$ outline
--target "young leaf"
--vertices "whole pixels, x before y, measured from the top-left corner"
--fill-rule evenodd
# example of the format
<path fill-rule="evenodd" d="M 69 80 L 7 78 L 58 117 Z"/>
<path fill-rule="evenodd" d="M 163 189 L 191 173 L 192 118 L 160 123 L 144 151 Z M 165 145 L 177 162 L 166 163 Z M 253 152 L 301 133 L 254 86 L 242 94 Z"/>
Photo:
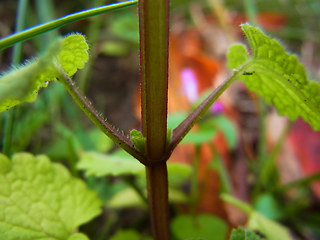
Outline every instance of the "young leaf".
<path fill-rule="evenodd" d="M 135 148 L 141 152 L 143 154 L 145 154 L 146 150 L 146 139 L 142 134 L 141 132 L 135 129 L 134 129 L 130 131 L 130 139 L 133 144 L 134 144 Z"/>
<path fill-rule="evenodd" d="M 28 62 L 19 68 L 12 70 L 0 77 L 0 112 L 4 111 L 14 106 L 23 102 L 29 102 L 34 101 L 40 88 L 47 86 L 49 81 L 58 79 L 62 70 L 69 76 L 72 76 L 76 71 L 84 66 L 84 64 L 88 59 L 88 46 L 83 35 L 77 34 L 72 34 L 64 38 L 57 40 L 49 49 L 47 53 L 34 60 Z"/>
<path fill-rule="evenodd" d="M 309 81 L 303 66 L 295 55 L 287 53 L 278 41 L 267 36 L 259 29 L 248 24 L 243 24 L 242 28 L 249 41 L 252 51 L 252 57 L 244 63 L 240 70 L 243 73 L 239 80 L 243 80 L 248 89 L 256 92 L 264 98 L 266 102 L 275 106 L 280 115 L 285 115 L 291 120 L 295 120 L 300 116 L 313 127 L 314 130 L 320 130 L 320 84 L 314 81 Z M 229 49 L 228 58 L 228 66 L 234 68 L 241 64 L 240 59 L 244 59 L 244 48 L 237 45 Z"/>
<path fill-rule="evenodd" d="M 100 207 L 101 203 L 94 192 L 88 190 L 83 182 L 70 176 L 69 172 L 61 164 L 52 164 L 46 156 L 39 156 L 35 157 L 27 152 L 13 155 L 11 162 L 6 156 L 0 154 L 0 239 L 11 240 L 23 239 L 24 240 L 57 240 L 76 239 L 87 240 L 84 234 L 78 234 L 72 235 L 79 226 L 97 216 L 101 211 Z"/>
<path fill-rule="evenodd" d="M 253 232 L 249 230 L 245 229 L 241 227 L 236 228 L 238 229 L 233 229 L 231 233 L 230 240 L 260 240 L 262 239 Z"/>

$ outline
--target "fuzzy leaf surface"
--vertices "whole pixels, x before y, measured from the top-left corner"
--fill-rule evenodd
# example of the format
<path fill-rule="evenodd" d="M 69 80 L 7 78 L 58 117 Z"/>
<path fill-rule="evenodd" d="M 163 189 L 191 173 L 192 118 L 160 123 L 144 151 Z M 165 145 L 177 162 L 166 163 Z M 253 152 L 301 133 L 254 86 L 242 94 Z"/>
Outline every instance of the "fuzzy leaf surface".
<path fill-rule="evenodd" d="M 101 202 L 97 197 L 95 193 L 88 189 L 81 180 L 73 178 L 66 169 L 66 168 L 59 164 L 54 164 L 45 156 L 36 156 L 26 153 L 14 154 L 11 161 L 5 156 L 0 154 L 0 239 L 11 240 L 21 239 L 26 240 L 89 240 L 86 236 L 82 234 L 74 232 L 80 225 L 90 220 L 96 216 L 101 212 Z"/>
<path fill-rule="evenodd" d="M 241 67 L 249 58 L 250 57 L 248 52 L 245 46 L 241 44 L 233 44 L 229 49 L 227 53 L 227 67 L 230 69 L 237 69 Z"/>
<path fill-rule="evenodd" d="M 28 61 L 23 65 L 4 74 L 0 78 L 0 113 L 23 102 L 30 102 L 36 99 L 39 89 L 47 86 L 49 81 L 55 80 L 60 77 L 60 71 L 64 71 L 68 76 L 72 76 L 77 70 L 83 68 L 84 64 L 88 59 L 88 46 L 83 35 L 78 34 L 71 34 L 64 38 L 54 42 L 45 54 L 36 59 Z"/>
<path fill-rule="evenodd" d="M 250 44 L 252 51 L 252 55 L 250 59 L 244 62 L 242 67 L 238 70 L 244 72 L 240 78 L 245 84 L 248 89 L 255 92 L 264 98 L 266 102 L 275 106 L 280 115 L 285 115 L 291 120 L 295 120 L 300 116 L 313 127 L 314 130 L 320 130 L 320 84 L 314 81 L 310 81 L 307 77 L 304 67 L 295 55 L 287 53 L 281 44 L 277 40 L 273 39 L 266 35 L 259 29 L 248 24 L 243 24 L 242 28 Z M 242 48 L 238 47 L 231 48 L 228 55 L 231 68 L 238 67 L 241 58 L 245 55 Z"/>

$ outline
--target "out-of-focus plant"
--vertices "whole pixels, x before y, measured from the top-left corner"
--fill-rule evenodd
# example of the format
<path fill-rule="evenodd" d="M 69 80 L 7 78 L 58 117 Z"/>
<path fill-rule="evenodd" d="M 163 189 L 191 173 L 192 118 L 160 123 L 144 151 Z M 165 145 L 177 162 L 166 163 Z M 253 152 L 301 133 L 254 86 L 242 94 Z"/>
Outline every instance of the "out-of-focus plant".
<path fill-rule="evenodd" d="M 58 80 L 70 94 L 76 103 L 97 127 L 123 149 L 143 165 L 133 164 L 132 159 L 118 158 L 114 155 L 108 157 L 95 153 L 85 153 L 78 166 L 95 175 L 120 175 L 124 173 L 138 174 L 146 168 L 146 181 L 150 218 L 154 240 L 166 240 L 171 238 L 169 223 L 169 209 L 167 161 L 177 146 L 223 92 L 236 80 L 242 80 L 249 90 L 256 92 L 277 108 L 278 112 L 287 116 L 292 120 L 296 120 L 299 115 L 316 130 L 320 130 L 320 118 L 319 101 L 320 85 L 308 79 L 304 69 L 295 55 L 287 53 L 280 43 L 264 34 L 260 29 L 249 24 L 242 24 L 242 30 L 248 39 L 252 53 L 251 56 L 244 45 L 233 45 L 227 54 L 229 68 L 233 69 L 233 75 L 210 94 L 174 129 L 167 128 L 168 58 L 169 26 L 169 1 L 151 0 L 139 0 L 140 71 L 141 83 L 142 132 L 132 130 L 129 138 L 125 137 L 97 112 L 88 99 L 82 95 L 71 78 L 78 68 L 82 68 L 88 57 L 88 46 L 82 35 L 70 35 L 54 43 L 43 56 L 5 74 L 0 78 L 0 110 L 3 111 L 23 102 L 36 99 L 38 89 L 46 86 L 50 80 Z M 101 213 L 101 203 L 97 196 L 86 188 L 82 181 L 70 176 L 64 167 L 52 163 L 44 156 L 35 157 L 29 154 L 15 154 L 10 161 L 6 155 L 0 155 L 0 207 L 3 211 L 0 215 L 0 238 L 10 240 L 19 238 L 30 239 L 89 239 L 83 234 L 73 232 L 81 225 Z M 227 230 L 225 224 L 212 216 L 200 215 L 194 219 L 202 227 L 194 229 L 193 220 L 188 216 L 181 215 L 173 221 L 172 230 L 177 238 L 199 237 L 217 239 L 224 239 Z M 137 3 L 139 1 L 129 1 L 122 3 L 96 8 L 74 14 L 19 32 L 0 41 L 0 49 L 2 49 L 68 23 L 108 11 Z M 275 239 L 274 234 L 278 233 L 285 239 L 289 239 L 287 232 L 280 226 L 258 215 L 247 206 L 239 204 L 253 218 L 252 223 L 271 240 Z M 173 166 L 173 176 L 184 171 L 188 172 L 188 168 Z M 121 235 L 135 237 L 135 233 L 119 233 L 113 239 L 121 239 Z M 243 239 L 243 233 L 233 234 L 232 239 Z M 237 204 L 237 201 L 224 197 L 226 201 Z M 136 189 L 143 200 L 145 195 Z M 215 230 L 209 227 L 213 225 L 218 226 Z M 193 93 L 186 90 L 192 99 Z M 207 137 L 207 128 L 202 133 Z M 196 141 L 195 135 L 190 141 Z M 181 231 L 182 227 L 188 230 Z"/>

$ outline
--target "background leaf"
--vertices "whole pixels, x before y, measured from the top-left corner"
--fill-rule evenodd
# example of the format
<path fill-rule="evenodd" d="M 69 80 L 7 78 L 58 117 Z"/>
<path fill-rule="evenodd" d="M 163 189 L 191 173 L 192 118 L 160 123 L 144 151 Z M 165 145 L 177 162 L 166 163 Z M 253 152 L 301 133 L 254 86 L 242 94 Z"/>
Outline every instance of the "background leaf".
<path fill-rule="evenodd" d="M 0 155 L 0 239 L 13 240 L 19 239 L 28 240 L 57 240 L 68 239 L 75 230 L 82 224 L 97 216 L 101 211 L 100 207 L 101 203 L 94 192 L 88 190 L 82 181 L 71 177 L 69 173 L 62 165 L 50 163 L 49 159 L 45 155 L 35 157 L 27 152 L 13 155 L 11 163 L 4 155 Z M 81 239 L 87 239 L 82 236 Z"/>
<path fill-rule="evenodd" d="M 196 215 L 198 216 L 184 215 L 179 215 L 175 218 L 173 220 L 171 224 L 172 233 L 179 239 L 199 238 L 209 240 L 225 240 L 227 236 L 228 226 L 224 221 L 217 217 L 207 214 Z"/>
<path fill-rule="evenodd" d="M 114 154 L 112 155 L 104 154 L 96 152 L 84 152 L 81 156 L 80 162 L 78 164 L 78 168 L 82 170 L 86 170 L 86 174 L 90 176 L 90 175 L 94 175 L 99 177 L 104 176 L 110 175 L 117 176 L 122 175 L 131 174 L 135 175 L 143 171 L 145 167 L 132 157 L 126 153 L 124 156 L 118 156 Z"/>
<path fill-rule="evenodd" d="M 260 240 L 262 239 L 253 232 L 249 230 L 245 229 L 241 227 L 236 228 L 238 229 L 233 229 L 230 238 L 230 240 Z"/>

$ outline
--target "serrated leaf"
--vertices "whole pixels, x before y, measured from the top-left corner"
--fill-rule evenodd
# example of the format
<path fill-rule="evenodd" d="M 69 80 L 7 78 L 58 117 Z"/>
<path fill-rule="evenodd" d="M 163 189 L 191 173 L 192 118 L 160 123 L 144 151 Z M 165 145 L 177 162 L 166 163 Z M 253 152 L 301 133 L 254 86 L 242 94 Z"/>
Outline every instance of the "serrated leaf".
<path fill-rule="evenodd" d="M 63 39 L 62 43 L 61 50 L 58 55 L 57 60 L 57 61 L 62 67 L 67 75 L 70 76 L 74 75 L 78 69 L 82 69 L 84 66 L 85 62 L 87 62 L 88 58 L 88 44 L 87 44 L 84 36 L 80 34 L 72 34 Z"/>
<path fill-rule="evenodd" d="M 259 29 L 248 24 L 243 24 L 242 28 L 249 41 L 252 51 L 252 58 L 246 62 L 239 71 L 243 71 L 243 75 L 239 78 L 243 80 L 248 89 L 257 93 L 264 98 L 266 102 L 275 106 L 280 115 L 285 115 L 291 120 L 295 120 L 300 116 L 313 127 L 314 130 L 320 130 L 320 84 L 314 81 L 308 80 L 305 70 L 303 66 L 295 55 L 287 53 L 278 41 L 267 36 Z M 237 56 L 235 53 L 231 56 Z"/>
<path fill-rule="evenodd" d="M 228 231 L 228 227 L 226 223 L 221 219 L 217 217 L 207 214 L 203 214 L 195 216 L 187 215 L 179 215 L 172 220 L 171 227 L 172 233 L 179 239 L 194 239 L 194 238 L 206 240 L 225 240 L 227 236 Z"/>
<path fill-rule="evenodd" d="M 64 38 L 58 40 L 52 44 L 47 53 L 34 60 L 25 62 L 27 63 L 19 68 L 15 68 L 1 76 L 0 81 L 0 112 L 4 111 L 14 106 L 23 102 L 29 102 L 34 101 L 37 96 L 39 89 L 47 86 L 49 81 L 55 80 L 59 78 L 61 70 L 64 70 L 70 77 L 79 69 L 83 67 L 88 58 L 88 46 L 83 36 L 79 34 L 72 34 Z"/>
<path fill-rule="evenodd" d="M 240 68 L 249 58 L 249 54 L 246 48 L 243 44 L 234 44 L 228 49 L 227 56 L 227 67 L 232 70 Z"/>
<path fill-rule="evenodd" d="M 83 181 L 71 177 L 66 168 L 59 164 L 54 164 L 45 156 L 36 156 L 26 153 L 20 153 L 13 156 L 8 170 L 8 159 L 0 154 L 0 166 L 6 166 L 6 171 L 1 171 L 0 176 L 0 239 L 11 240 L 23 239 L 24 240 L 64 240 L 69 238 L 76 239 L 77 235 L 72 237 L 73 232 L 82 224 L 90 220 L 96 216 L 101 212 L 100 208 L 101 204 L 95 193 L 87 189 Z M 81 240 L 87 239 L 81 233 Z"/>
<path fill-rule="evenodd" d="M 262 239 L 253 232 L 249 230 L 245 229 L 241 227 L 236 228 L 238 229 L 233 229 L 231 233 L 230 240 L 260 240 Z"/>

